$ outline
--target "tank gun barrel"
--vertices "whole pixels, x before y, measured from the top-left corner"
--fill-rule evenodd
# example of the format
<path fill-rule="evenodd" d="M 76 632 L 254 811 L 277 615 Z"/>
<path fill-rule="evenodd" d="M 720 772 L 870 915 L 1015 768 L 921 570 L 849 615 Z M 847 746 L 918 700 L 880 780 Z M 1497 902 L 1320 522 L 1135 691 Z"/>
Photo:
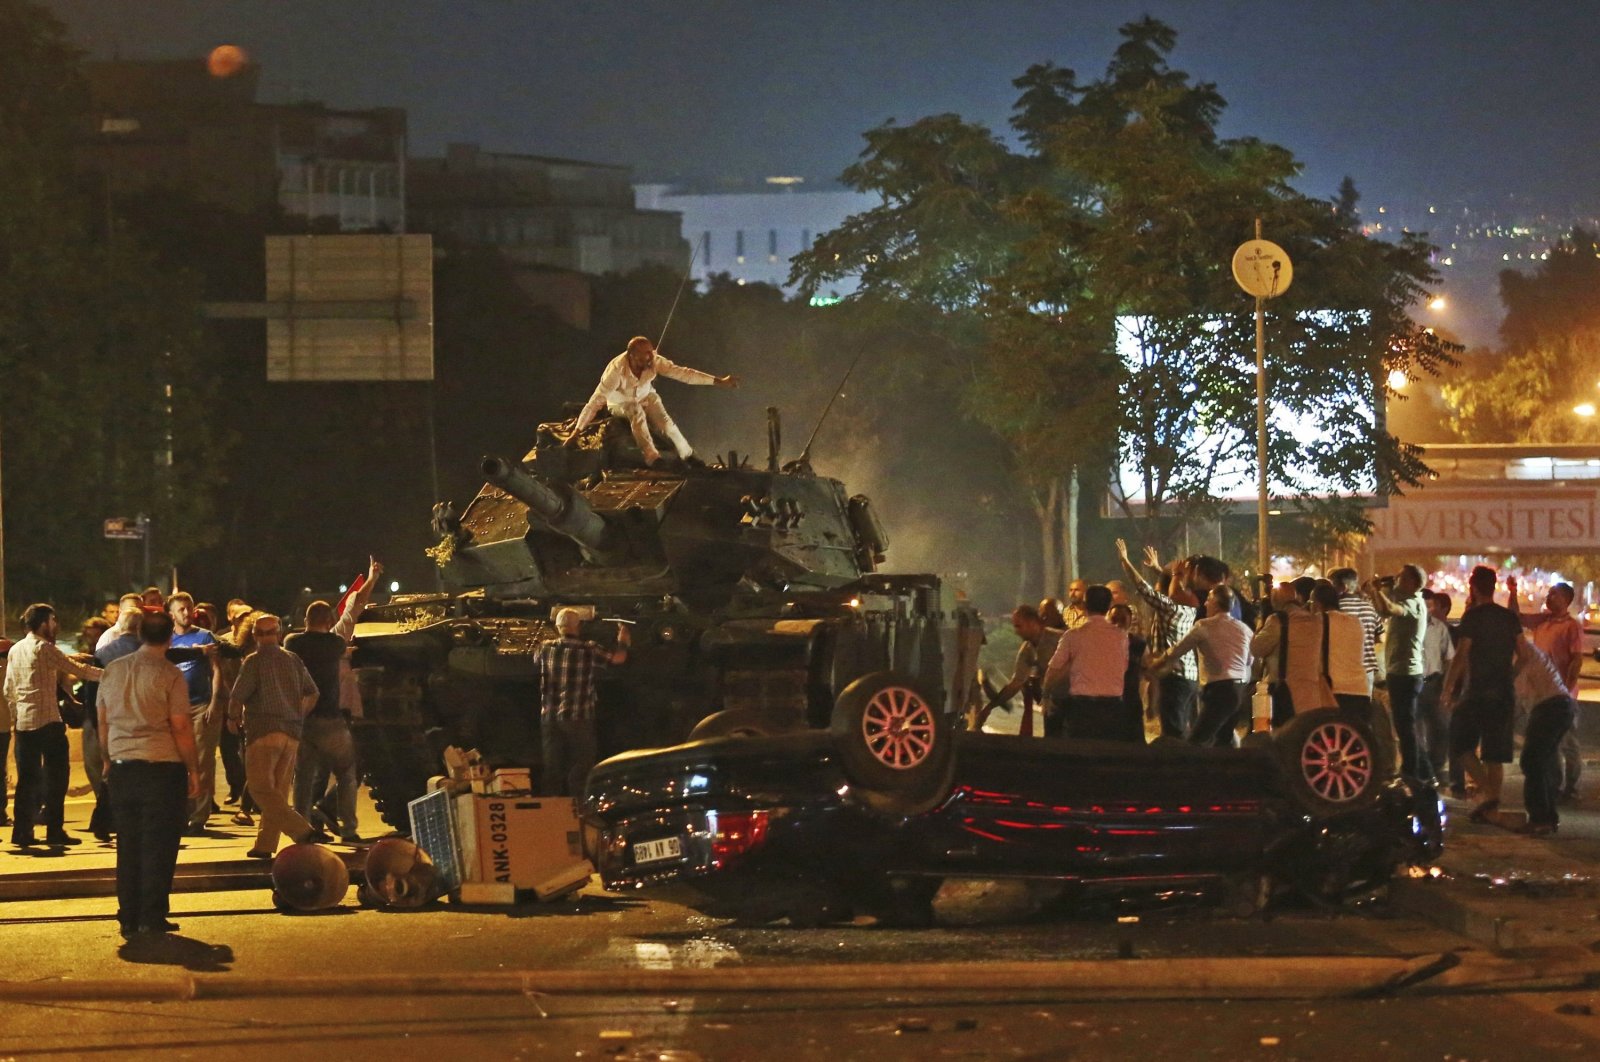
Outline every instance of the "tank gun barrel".
<path fill-rule="evenodd" d="M 577 543 L 592 560 L 604 564 L 617 562 L 626 554 L 619 532 L 580 495 L 568 485 L 547 483 L 518 463 L 495 457 L 484 457 L 481 467 L 487 481 L 527 506 L 532 519 Z"/>

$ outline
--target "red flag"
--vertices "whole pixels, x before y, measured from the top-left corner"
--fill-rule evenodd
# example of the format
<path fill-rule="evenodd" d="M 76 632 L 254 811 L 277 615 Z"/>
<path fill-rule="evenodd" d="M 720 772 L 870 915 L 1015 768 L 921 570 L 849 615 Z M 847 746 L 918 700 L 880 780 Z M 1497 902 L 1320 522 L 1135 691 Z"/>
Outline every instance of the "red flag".
<path fill-rule="evenodd" d="M 335 610 L 336 619 L 342 617 L 350 600 L 363 588 L 366 582 L 366 577 L 363 572 L 357 576 L 350 586 L 348 591 L 340 598 Z"/>

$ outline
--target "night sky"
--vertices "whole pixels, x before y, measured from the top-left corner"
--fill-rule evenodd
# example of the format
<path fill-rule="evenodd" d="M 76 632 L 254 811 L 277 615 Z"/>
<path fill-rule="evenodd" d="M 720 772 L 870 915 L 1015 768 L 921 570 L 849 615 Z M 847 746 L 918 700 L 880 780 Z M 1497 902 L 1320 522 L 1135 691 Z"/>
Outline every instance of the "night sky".
<path fill-rule="evenodd" d="M 1224 133 L 1259 136 L 1290 147 L 1305 163 L 1302 190 L 1326 196 L 1348 172 L 1363 190 L 1365 205 L 1465 201 L 1492 207 L 1513 196 L 1559 210 L 1591 206 L 1595 199 L 1600 108 L 1591 49 L 1600 36 L 1600 4 L 1587 0 L 1364 2 L 1357 0 L 1161 0 L 1143 3 L 1001 0 L 327 0 L 48 0 L 79 41 L 95 57 L 154 58 L 200 56 L 217 43 L 241 44 L 264 68 L 266 99 L 315 98 L 336 106 L 402 105 L 409 111 L 415 154 L 430 154 L 450 140 L 476 141 L 489 148 L 632 164 L 640 179 L 755 179 L 781 173 L 827 182 L 858 153 L 862 129 L 948 110 L 1000 127 L 1015 95 L 1009 81 L 1034 61 L 1051 60 L 1093 77 L 1103 69 L 1122 23 L 1152 13 L 1180 31 L 1174 65 L 1216 82 L 1230 103 Z"/>

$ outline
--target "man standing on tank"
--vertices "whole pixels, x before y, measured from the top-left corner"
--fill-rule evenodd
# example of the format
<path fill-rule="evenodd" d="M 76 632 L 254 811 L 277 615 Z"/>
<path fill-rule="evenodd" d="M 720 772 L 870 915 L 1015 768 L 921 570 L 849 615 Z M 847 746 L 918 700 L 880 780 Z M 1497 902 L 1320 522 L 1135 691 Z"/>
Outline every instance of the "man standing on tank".
<path fill-rule="evenodd" d="M 717 376 L 674 363 L 656 352 L 655 346 L 647 336 L 636 336 L 629 340 L 626 350 L 607 365 L 596 389 L 574 424 L 573 437 L 590 425 L 603 409 L 629 420 L 635 438 L 647 464 L 655 465 L 661 456 L 654 442 L 652 428 L 661 432 L 672 444 L 679 459 L 687 461 L 693 454 L 692 448 L 667 412 L 652 383 L 659 376 L 693 385 L 712 385 L 725 388 L 738 388 L 739 377 L 731 375 Z"/>
<path fill-rule="evenodd" d="M 579 796 L 597 757 L 596 715 L 598 672 L 607 665 L 625 663 L 630 637 L 626 627 L 619 625 L 616 648 L 609 649 L 581 637 L 582 616 L 576 609 L 562 608 L 554 618 L 561 637 L 541 646 L 536 654 L 541 693 L 542 793 L 551 796 Z"/>

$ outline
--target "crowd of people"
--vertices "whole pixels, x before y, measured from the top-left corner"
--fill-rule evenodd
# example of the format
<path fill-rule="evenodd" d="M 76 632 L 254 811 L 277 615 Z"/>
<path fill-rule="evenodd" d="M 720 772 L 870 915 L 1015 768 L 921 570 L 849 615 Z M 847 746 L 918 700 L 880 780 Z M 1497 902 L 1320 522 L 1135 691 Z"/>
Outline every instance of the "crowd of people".
<path fill-rule="evenodd" d="M 1311 709 L 1334 708 L 1354 713 L 1392 735 L 1401 772 L 1473 801 L 1472 820 L 1498 823 L 1504 765 L 1513 759 L 1516 732 L 1521 725 L 1527 820 L 1516 829 L 1535 836 L 1556 833 L 1561 800 L 1574 798 L 1582 763 L 1575 725 L 1583 650 L 1581 622 L 1571 614 L 1576 592 L 1565 582 L 1550 587 L 1540 612 L 1524 613 L 1516 577 L 1504 580 L 1509 607 L 1495 602 L 1499 575 L 1486 565 L 1472 570 L 1465 610 L 1453 625 L 1451 595 L 1430 590 L 1421 568 L 1407 563 L 1395 575 L 1363 581 L 1352 567 L 1255 587 L 1253 597 L 1238 592 L 1225 562 L 1203 554 L 1163 564 L 1153 548 L 1136 564 L 1122 540 L 1117 542 L 1124 579 L 1093 585 L 1074 580 L 1064 605 L 1052 599 L 1015 608 L 1010 618 L 1021 644 L 1010 681 L 990 694 L 975 723 L 1021 693 L 1025 701 L 1020 732 L 1032 736 L 1035 704 L 1042 712 L 1044 735 L 1144 743 L 1147 719 L 1158 737 L 1204 745 L 1233 745 L 1249 729 L 1270 730 Z"/>
<path fill-rule="evenodd" d="M 6 771 L 0 769 L 0 826 L 10 825 L 16 851 L 80 845 L 63 818 L 70 780 L 69 728 L 81 728 L 84 775 L 96 801 L 86 829 L 103 844 L 116 840 L 120 924 L 124 935 L 170 932 L 166 902 L 183 835 L 204 835 L 214 816 L 229 815 L 233 824 L 257 830 L 247 856 L 271 860 L 284 837 L 296 842 L 360 842 L 356 813 L 359 770 L 349 719 L 361 713 L 359 688 L 348 662 L 355 624 L 383 570 L 376 560 L 337 605 L 318 600 L 306 607 L 303 630 L 283 638 L 283 619 L 235 598 L 222 610 L 183 591 L 164 596 L 158 588 L 127 594 L 84 623 L 74 653 L 59 647 L 60 621 L 50 604 L 31 605 L 22 616 L 26 634 L 13 645 L 0 638 L 0 767 L 13 744 L 17 774 L 11 816 L 4 812 Z M 217 763 L 227 792 L 219 800 Z"/>

